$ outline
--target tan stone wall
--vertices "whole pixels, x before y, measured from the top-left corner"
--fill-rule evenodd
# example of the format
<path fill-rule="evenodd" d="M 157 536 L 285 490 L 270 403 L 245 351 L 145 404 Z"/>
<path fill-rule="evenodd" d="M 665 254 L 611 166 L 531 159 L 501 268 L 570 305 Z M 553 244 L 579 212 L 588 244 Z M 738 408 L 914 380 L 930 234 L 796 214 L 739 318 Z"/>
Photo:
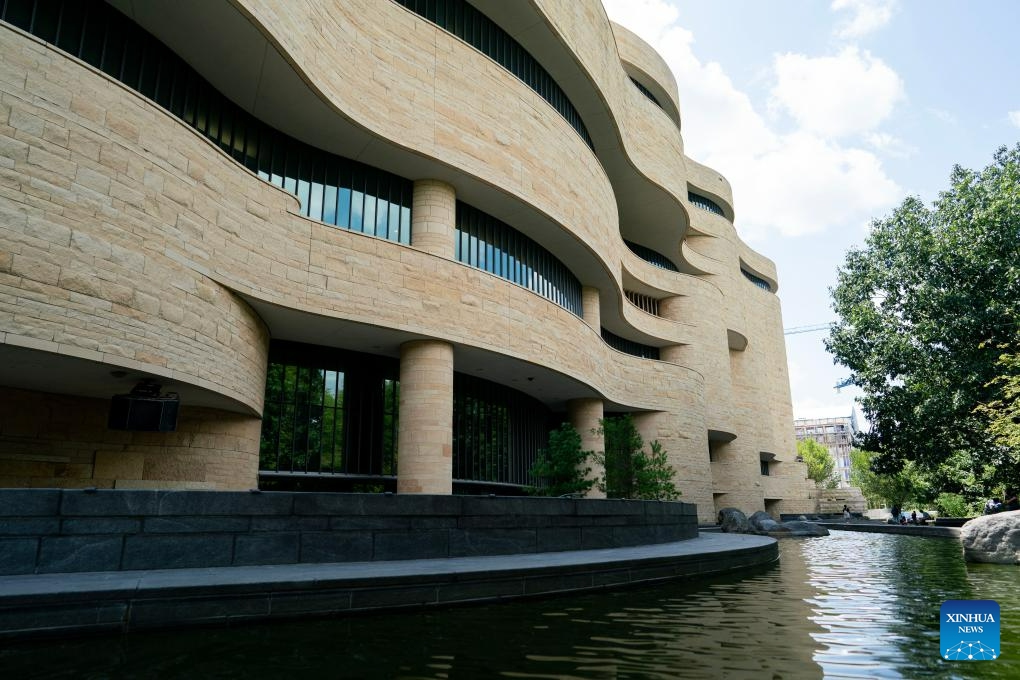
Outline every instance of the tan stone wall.
<path fill-rule="evenodd" d="M 258 452 L 261 420 L 257 417 L 213 409 L 181 406 L 177 430 L 169 433 L 115 431 L 105 428 L 111 401 L 12 389 L 0 386 L 0 487 L 71 488 L 178 488 L 232 490 L 246 490 L 257 486 Z"/>
<path fill-rule="evenodd" d="M 241 5 L 336 113 L 405 148 L 410 160 L 499 187 L 514 210 L 541 214 L 584 248 L 584 258 L 566 263 L 578 271 L 597 272 L 581 284 L 601 296 L 603 313 L 619 300 L 620 319 L 667 350 L 662 361 L 641 360 L 610 349 L 584 320 L 519 286 L 453 261 L 441 240 L 406 246 L 316 223 L 297 215 L 297 199 L 259 180 L 187 127 L 108 78 L 3 27 L 0 140 L 12 162 L 0 166 L 4 219 L 0 243 L 0 333 L 49 333 L 47 351 L 76 356 L 83 350 L 99 351 L 93 360 L 177 376 L 236 400 L 257 414 L 261 409 L 267 333 L 238 295 L 318 318 L 340 319 L 483 350 L 557 371 L 619 406 L 649 412 L 640 418 L 646 438 L 662 440 L 676 469 L 685 500 L 698 502 L 701 521 L 713 519 L 713 493 L 724 493 L 752 512 L 763 504 L 758 451 L 787 455 L 789 397 L 778 300 L 742 279 L 739 260 L 774 276 L 769 263 L 740 242 L 730 222 L 687 205 L 687 183 L 731 203 L 728 182 L 685 157 L 677 126 L 634 90 L 612 49 L 612 31 L 598 2 L 534 3 L 587 73 L 619 128 L 622 152 L 640 175 L 673 197 L 662 204 L 662 224 L 675 224 L 674 245 L 690 265 L 682 275 L 660 270 L 636 258 L 621 241 L 613 188 L 597 159 L 565 122 L 529 88 L 463 43 L 390 2 L 287 4 L 245 0 Z M 621 290 L 625 278 L 663 295 L 663 319 L 629 309 Z M 448 225 L 451 191 L 425 200 L 425 183 L 419 181 L 414 220 Z M 736 434 L 726 465 L 707 464 L 707 433 L 710 428 Z M 86 343 L 94 325 L 113 329 L 110 356 Z M 150 350 L 115 323 L 119 315 L 141 326 Z M 743 357 L 730 357 L 727 330 L 749 338 Z M 53 316 L 79 320 L 81 328 L 58 336 Z M 689 219 L 692 235 L 680 244 Z"/>

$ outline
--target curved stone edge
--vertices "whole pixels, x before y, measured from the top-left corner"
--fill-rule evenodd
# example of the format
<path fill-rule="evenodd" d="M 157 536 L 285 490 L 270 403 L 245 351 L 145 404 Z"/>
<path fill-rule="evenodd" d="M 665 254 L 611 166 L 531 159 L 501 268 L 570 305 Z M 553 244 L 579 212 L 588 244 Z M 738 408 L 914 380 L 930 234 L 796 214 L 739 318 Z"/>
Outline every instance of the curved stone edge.
<path fill-rule="evenodd" d="M 0 639 L 71 636 L 92 633 L 121 633 L 172 627 L 223 625 L 257 621 L 343 615 L 374 611 L 484 603 L 653 584 L 681 578 L 704 578 L 759 569 L 778 562 L 778 542 L 770 537 L 705 535 L 696 539 L 652 546 L 558 553 L 373 563 L 296 565 L 11 577 L 0 584 Z"/>

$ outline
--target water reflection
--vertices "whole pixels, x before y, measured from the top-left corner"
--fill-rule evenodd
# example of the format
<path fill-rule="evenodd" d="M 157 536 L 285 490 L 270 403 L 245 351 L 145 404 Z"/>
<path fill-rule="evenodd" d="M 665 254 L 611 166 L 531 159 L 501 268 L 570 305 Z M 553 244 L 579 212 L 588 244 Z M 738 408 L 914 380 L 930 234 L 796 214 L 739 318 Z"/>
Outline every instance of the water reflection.
<path fill-rule="evenodd" d="M 0 651 L 2 677 L 49 678 L 491 678 L 607 679 L 876 677 L 881 678 L 1020 678 L 1020 568 L 964 564 L 957 541 L 835 531 L 829 538 L 783 541 L 779 566 L 743 578 L 696 584 L 674 583 L 648 589 L 449 610 L 247 627 L 233 630 L 190 631 L 25 646 Z M 939 658 L 939 608 L 945 599 L 994 598 L 1001 605 L 1003 657 L 994 662 L 945 662 Z"/>

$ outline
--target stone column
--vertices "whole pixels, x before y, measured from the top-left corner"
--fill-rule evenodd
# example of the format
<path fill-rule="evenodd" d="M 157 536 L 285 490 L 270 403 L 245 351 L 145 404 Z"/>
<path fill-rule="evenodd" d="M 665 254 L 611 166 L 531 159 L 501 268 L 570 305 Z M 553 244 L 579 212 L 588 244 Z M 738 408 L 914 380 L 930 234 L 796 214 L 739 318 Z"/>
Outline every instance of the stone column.
<path fill-rule="evenodd" d="M 582 317 L 586 323 L 594 329 L 597 333 L 601 334 L 600 309 L 600 293 L 598 288 L 586 286 L 582 288 Z"/>
<path fill-rule="evenodd" d="M 453 398 L 453 346 L 447 342 L 432 340 L 415 340 L 401 345 L 398 448 L 398 493 L 443 494 L 452 494 L 452 432 Z"/>
<path fill-rule="evenodd" d="M 455 226 L 456 194 L 453 186 L 438 180 L 416 180 L 413 186 L 411 233 L 411 245 L 435 255 L 451 259 L 455 258 L 455 241 L 456 231 Z"/>
<path fill-rule="evenodd" d="M 581 436 L 581 444 L 582 450 L 589 450 L 604 454 L 604 437 L 597 433 L 604 413 L 602 400 L 591 398 L 573 399 L 567 402 L 568 416 L 571 423 Z M 604 476 L 604 467 L 590 460 L 591 471 L 588 476 L 589 479 L 598 479 Z M 605 498 L 605 493 L 594 487 L 587 494 L 587 498 Z"/>

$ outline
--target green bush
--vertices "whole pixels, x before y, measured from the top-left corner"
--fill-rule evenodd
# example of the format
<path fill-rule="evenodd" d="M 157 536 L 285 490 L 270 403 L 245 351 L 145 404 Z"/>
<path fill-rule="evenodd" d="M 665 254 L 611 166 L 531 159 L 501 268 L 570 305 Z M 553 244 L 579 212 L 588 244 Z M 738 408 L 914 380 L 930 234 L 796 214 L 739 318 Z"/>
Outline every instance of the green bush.
<path fill-rule="evenodd" d="M 939 512 L 940 516 L 951 517 L 970 517 L 978 514 L 972 506 L 962 495 L 954 493 L 940 493 L 936 499 L 935 504 Z"/>
<path fill-rule="evenodd" d="M 594 456 L 594 451 L 582 451 L 580 433 L 569 423 L 562 423 L 560 427 L 550 433 L 548 447 L 539 451 L 539 457 L 531 468 L 531 475 L 541 483 L 528 489 L 532 495 L 557 496 L 584 494 L 595 484 L 595 479 L 586 479 L 592 469 L 585 464 Z"/>
<path fill-rule="evenodd" d="M 603 465 L 604 475 L 599 481 L 599 488 L 610 498 L 626 498 L 652 500 L 677 500 L 680 494 L 673 481 L 675 470 L 669 465 L 667 455 L 658 441 L 650 442 L 651 453 L 644 452 L 644 442 L 637 429 L 630 414 L 616 417 L 606 418 L 600 421 L 600 432 L 604 438 L 605 451 L 595 456 L 595 460 Z"/>

